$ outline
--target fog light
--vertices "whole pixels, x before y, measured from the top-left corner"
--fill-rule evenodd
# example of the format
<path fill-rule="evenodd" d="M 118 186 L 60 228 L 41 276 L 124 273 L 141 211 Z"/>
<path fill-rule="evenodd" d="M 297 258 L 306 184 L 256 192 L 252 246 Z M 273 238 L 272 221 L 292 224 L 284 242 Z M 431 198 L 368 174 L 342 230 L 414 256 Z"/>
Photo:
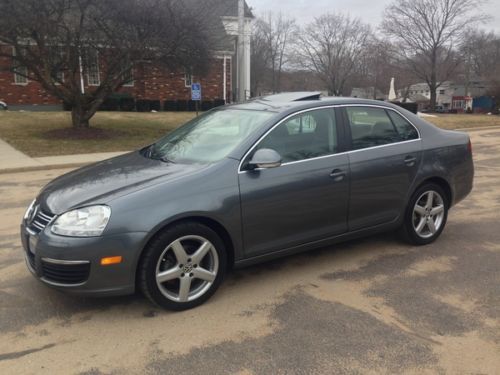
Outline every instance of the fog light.
<path fill-rule="evenodd" d="M 106 257 L 101 259 L 100 263 L 103 267 L 104 266 L 122 263 L 122 256 L 116 256 L 112 257 Z"/>

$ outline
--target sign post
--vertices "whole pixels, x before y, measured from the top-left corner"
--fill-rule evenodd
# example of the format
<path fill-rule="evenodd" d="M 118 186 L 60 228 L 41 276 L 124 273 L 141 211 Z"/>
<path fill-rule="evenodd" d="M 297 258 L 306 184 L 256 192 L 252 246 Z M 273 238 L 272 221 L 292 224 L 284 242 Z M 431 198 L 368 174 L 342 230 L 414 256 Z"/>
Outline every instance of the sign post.
<path fill-rule="evenodd" d="M 191 86 L 191 100 L 194 101 L 195 101 L 196 109 L 197 116 L 198 116 L 199 110 L 199 103 L 202 99 L 202 95 L 201 84 L 199 83 L 193 83 Z"/>

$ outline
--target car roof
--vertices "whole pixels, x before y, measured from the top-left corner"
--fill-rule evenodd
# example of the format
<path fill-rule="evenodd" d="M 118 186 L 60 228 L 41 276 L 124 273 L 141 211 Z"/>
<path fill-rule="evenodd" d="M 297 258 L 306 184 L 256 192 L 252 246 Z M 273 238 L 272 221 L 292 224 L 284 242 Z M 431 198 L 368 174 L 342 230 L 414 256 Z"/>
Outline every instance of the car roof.
<path fill-rule="evenodd" d="M 277 112 L 275 113 L 287 112 L 291 110 L 299 110 L 331 105 L 346 105 L 351 104 L 384 106 L 391 108 L 396 108 L 393 104 L 382 101 L 344 97 L 319 97 L 320 93 L 312 92 L 302 92 L 300 93 L 286 93 L 256 98 L 246 102 L 230 105 L 229 107 L 234 109 L 251 110 Z"/>

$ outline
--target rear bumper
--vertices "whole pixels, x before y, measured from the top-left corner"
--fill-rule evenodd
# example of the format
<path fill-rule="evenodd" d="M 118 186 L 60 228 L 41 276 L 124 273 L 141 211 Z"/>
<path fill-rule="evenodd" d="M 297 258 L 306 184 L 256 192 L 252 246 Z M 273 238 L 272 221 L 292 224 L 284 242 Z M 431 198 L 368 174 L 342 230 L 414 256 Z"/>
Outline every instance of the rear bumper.
<path fill-rule="evenodd" d="M 457 204 L 466 198 L 471 192 L 473 188 L 475 170 L 474 169 L 474 165 L 472 157 L 465 162 L 460 170 L 456 174 L 454 181 L 454 198 L 452 204 L 452 206 Z"/>
<path fill-rule="evenodd" d="M 141 232 L 91 238 L 78 238 L 64 237 L 53 235 L 47 228 L 38 235 L 33 235 L 22 223 L 21 228 L 21 236 L 27 267 L 34 277 L 49 287 L 66 292 L 90 296 L 107 296 L 132 294 L 135 290 L 135 284 L 136 268 L 146 234 Z M 122 256 L 122 263 L 108 266 L 100 266 L 101 258 L 110 256 Z"/>

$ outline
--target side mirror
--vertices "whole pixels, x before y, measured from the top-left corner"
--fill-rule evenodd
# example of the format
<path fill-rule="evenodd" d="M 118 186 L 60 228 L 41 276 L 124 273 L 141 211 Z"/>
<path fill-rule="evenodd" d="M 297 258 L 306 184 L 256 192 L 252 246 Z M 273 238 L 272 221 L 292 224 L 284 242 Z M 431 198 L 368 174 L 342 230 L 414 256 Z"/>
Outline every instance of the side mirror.
<path fill-rule="evenodd" d="M 254 154 L 252 158 L 249 163 L 250 169 L 260 168 L 264 168 L 266 169 L 271 168 L 275 168 L 281 166 L 281 161 L 282 159 L 279 153 L 272 149 L 258 149 Z"/>

